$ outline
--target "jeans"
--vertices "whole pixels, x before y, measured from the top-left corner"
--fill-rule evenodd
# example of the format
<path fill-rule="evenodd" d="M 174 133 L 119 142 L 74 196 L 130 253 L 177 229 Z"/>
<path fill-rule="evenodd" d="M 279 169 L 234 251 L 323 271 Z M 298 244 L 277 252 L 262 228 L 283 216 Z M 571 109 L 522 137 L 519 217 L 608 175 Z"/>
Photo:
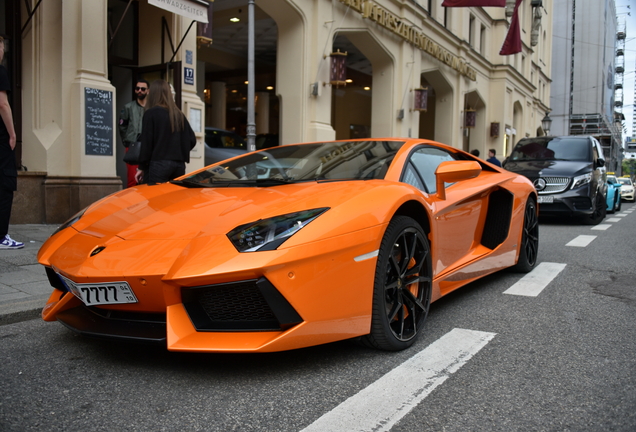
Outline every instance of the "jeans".
<path fill-rule="evenodd" d="M 150 161 L 146 180 L 149 185 L 152 185 L 158 183 L 163 183 L 185 174 L 185 162 L 168 160 L 161 160 L 157 161 Z"/>

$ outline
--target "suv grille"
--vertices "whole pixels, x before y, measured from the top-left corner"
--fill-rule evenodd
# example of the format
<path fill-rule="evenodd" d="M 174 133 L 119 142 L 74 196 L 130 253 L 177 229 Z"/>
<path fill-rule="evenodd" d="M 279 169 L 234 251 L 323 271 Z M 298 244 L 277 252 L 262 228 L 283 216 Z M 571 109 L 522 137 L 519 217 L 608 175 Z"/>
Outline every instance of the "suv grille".
<path fill-rule="evenodd" d="M 541 177 L 546 183 L 546 187 L 542 190 L 537 192 L 540 194 L 559 193 L 565 191 L 569 187 L 570 178 L 566 177 Z"/>

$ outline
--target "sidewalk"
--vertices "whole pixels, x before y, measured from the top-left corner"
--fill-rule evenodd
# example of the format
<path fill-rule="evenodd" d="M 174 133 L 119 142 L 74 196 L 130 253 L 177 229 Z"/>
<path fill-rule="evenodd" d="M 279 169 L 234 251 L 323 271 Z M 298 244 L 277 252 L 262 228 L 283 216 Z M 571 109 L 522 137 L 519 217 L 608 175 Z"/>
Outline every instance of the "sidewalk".
<path fill-rule="evenodd" d="M 0 250 L 0 325 L 38 318 L 41 311 L 52 291 L 43 266 L 37 263 L 37 253 L 45 240 L 57 229 L 58 225 L 26 224 L 22 225 L 10 225 L 9 234 L 12 238 L 25 244 L 24 248 L 15 250 Z"/>

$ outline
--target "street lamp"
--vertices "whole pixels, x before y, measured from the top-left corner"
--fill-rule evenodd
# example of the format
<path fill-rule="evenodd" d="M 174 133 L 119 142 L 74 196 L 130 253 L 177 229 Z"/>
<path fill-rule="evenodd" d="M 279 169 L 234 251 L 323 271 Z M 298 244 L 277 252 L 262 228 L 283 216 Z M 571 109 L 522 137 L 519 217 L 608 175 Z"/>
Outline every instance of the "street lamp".
<path fill-rule="evenodd" d="M 546 112 L 545 116 L 541 121 L 542 128 L 546 136 L 550 134 L 549 133 L 551 126 L 552 120 L 549 116 L 549 112 Z"/>

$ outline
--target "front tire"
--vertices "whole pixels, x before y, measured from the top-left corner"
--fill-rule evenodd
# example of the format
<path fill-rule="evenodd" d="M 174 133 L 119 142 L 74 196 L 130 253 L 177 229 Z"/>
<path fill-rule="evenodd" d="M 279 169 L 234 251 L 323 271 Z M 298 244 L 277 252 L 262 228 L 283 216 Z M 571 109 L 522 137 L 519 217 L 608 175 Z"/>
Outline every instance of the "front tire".
<path fill-rule="evenodd" d="M 513 271 L 524 273 L 530 272 L 535 266 L 537 262 L 539 241 L 539 224 L 536 204 L 533 198 L 529 197 L 526 203 L 523 226 L 523 230 L 518 261 L 516 265 L 512 267 Z"/>
<path fill-rule="evenodd" d="M 592 214 L 584 218 L 585 224 L 590 225 L 596 225 L 600 223 L 605 217 L 607 208 L 606 201 L 605 197 L 599 192 L 596 193 L 595 203 L 594 210 Z"/>
<path fill-rule="evenodd" d="M 432 267 L 428 240 L 421 228 L 413 219 L 405 216 L 397 216 L 389 224 L 382 240 L 377 261 L 374 286 L 371 333 L 360 339 L 365 346 L 392 351 L 402 350 L 411 346 L 417 338 L 426 319 L 429 310 L 432 288 Z"/>
<path fill-rule="evenodd" d="M 614 213 L 621 210 L 621 199 L 619 194 L 617 192 L 615 195 L 613 211 Z"/>

